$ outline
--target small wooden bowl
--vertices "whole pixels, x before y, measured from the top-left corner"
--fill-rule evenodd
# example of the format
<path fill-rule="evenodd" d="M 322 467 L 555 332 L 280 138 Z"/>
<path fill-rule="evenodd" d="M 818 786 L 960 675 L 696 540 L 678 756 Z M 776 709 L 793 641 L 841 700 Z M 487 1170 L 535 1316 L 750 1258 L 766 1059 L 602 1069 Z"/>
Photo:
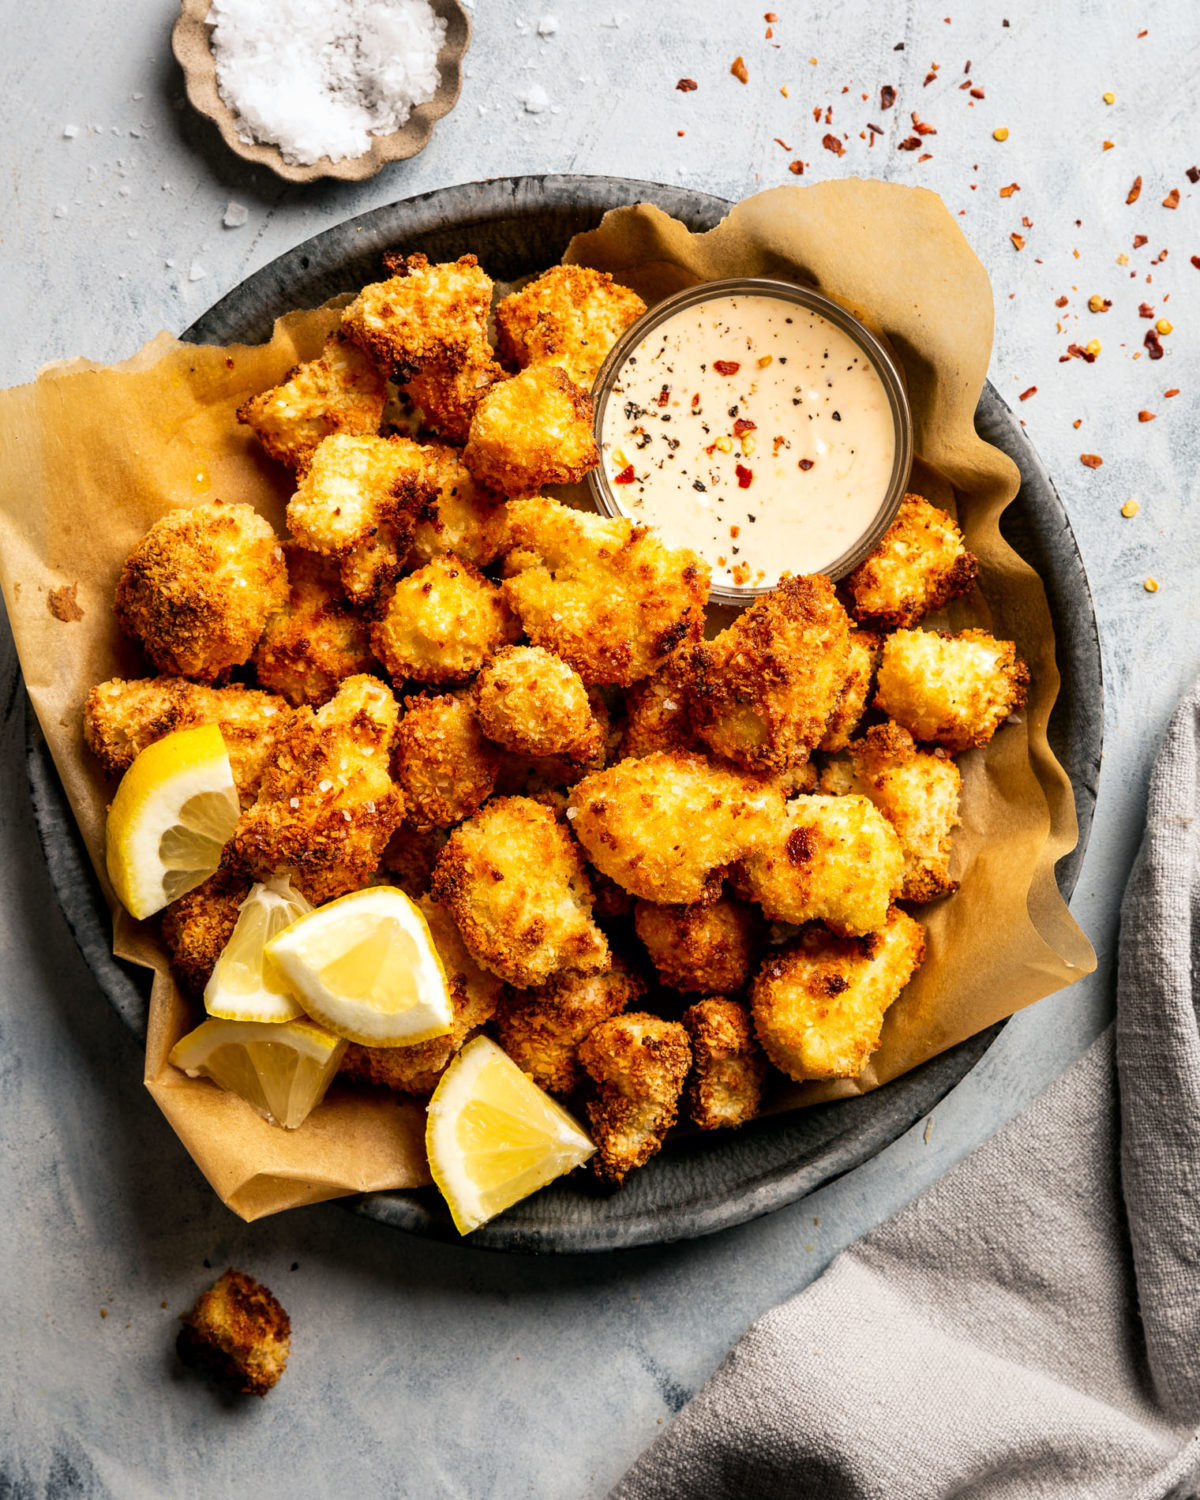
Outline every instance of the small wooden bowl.
<path fill-rule="evenodd" d="M 205 23 L 211 0 L 182 0 L 181 11 L 172 33 L 173 53 L 184 71 L 188 100 L 197 110 L 216 124 L 228 148 L 244 160 L 267 167 L 290 182 L 307 182 L 323 178 L 360 181 L 373 177 L 388 162 L 413 157 L 427 145 L 435 122 L 454 108 L 461 90 L 462 62 L 471 40 L 471 21 L 459 0 L 431 0 L 432 10 L 447 23 L 446 37 L 438 57 L 439 82 L 432 101 L 413 109 L 403 128 L 388 135 L 372 136 L 370 149 L 362 155 L 333 163 L 327 156 L 305 166 L 287 164 L 277 146 L 246 142 L 239 137 L 233 114 L 218 92 L 215 58 L 210 43 L 211 28 Z"/>

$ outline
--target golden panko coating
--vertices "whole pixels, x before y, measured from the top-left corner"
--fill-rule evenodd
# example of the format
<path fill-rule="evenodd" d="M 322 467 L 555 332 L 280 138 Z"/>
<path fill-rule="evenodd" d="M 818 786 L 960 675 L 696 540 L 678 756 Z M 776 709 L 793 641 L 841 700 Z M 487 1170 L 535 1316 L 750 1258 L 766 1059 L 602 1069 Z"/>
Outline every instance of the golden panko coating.
<path fill-rule="evenodd" d="M 291 543 L 284 543 L 290 591 L 284 608 L 269 619 L 251 660 L 258 683 L 285 698 L 292 705 L 318 706 L 332 697 L 344 678 L 369 671 L 373 661 L 366 622 L 352 609 L 342 587 L 337 563 Z"/>
<path fill-rule="evenodd" d="M 403 798 L 391 780 L 390 762 L 399 709 L 389 689 L 376 678 L 363 675 L 346 679 L 333 699 L 316 711 L 306 707 L 295 710 L 292 723 L 278 744 L 274 760 L 264 772 L 257 801 L 241 817 L 233 838 L 234 855 L 261 881 L 291 870 L 295 886 L 315 905 L 364 886 L 376 872 L 385 847 L 404 814 Z"/>
<path fill-rule="evenodd" d="M 958 807 L 962 774 L 944 751 L 919 751 L 908 731 L 891 722 L 871 728 L 862 739 L 851 743 L 848 753 L 850 774 L 845 789 L 867 796 L 896 830 L 904 856 L 904 880 L 899 899 L 924 903 L 953 892 L 959 883 L 948 876 L 952 830 L 959 824 Z M 832 766 L 822 779 L 822 791 L 837 772 Z"/>
<path fill-rule="evenodd" d="M 462 684 L 475 674 L 492 652 L 519 637 L 520 630 L 500 588 L 474 567 L 451 555 L 436 558 L 397 583 L 382 616 L 371 629 L 374 650 L 397 683 L 406 679 L 435 684 Z"/>
<path fill-rule="evenodd" d="M 978 559 L 967 550 L 961 533 L 951 517 L 919 495 L 908 493 L 879 545 L 843 583 L 853 598 L 854 617 L 884 628 L 911 627 L 927 613 L 972 589 L 979 572 Z"/>
<path fill-rule="evenodd" d="M 283 607 L 287 597 L 287 575 L 281 543 L 269 524 L 248 505 L 213 502 L 169 512 L 153 524 L 127 557 L 116 590 L 114 610 L 120 630 L 139 641 L 149 660 L 160 671 L 212 682 L 248 660 L 270 615 Z"/>
<path fill-rule="evenodd" d="M 306 469 L 319 442 L 336 432 L 351 435 L 373 434 L 379 431 L 385 400 L 385 376 L 375 363 L 348 339 L 337 333 L 328 336 L 321 357 L 294 367 L 279 386 L 251 398 L 237 412 L 238 421 L 254 429 L 269 456 L 299 471 Z"/>
<path fill-rule="evenodd" d="M 450 916 L 440 904 L 425 895 L 418 903 L 427 920 L 434 943 L 443 964 L 453 1010 L 451 1031 L 445 1035 L 409 1046 L 376 1048 L 350 1043 L 338 1071 L 355 1079 L 406 1094 L 423 1095 L 431 1094 L 442 1072 L 461 1047 L 491 1018 L 501 994 L 501 982 L 493 975 L 479 968 L 469 955 Z"/>
<path fill-rule="evenodd" d="M 235 1394 L 263 1396 L 278 1381 L 286 1366 L 290 1350 L 290 1322 L 287 1314 L 269 1290 L 245 1274 L 230 1267 L 199 1299 L 184 1319 L 175 1345 L 182 1364 L 195 1368 Z"/>
<path fill-rule="evenodd" d="M 450 694 L 405 698 L 406 711 L 397 729 L 395 755 L 396 778 L 404 794 L 407 820 L 417 831 L 449 827 L 472 815 L 492 795 L 501 761 L 501 753 L 485 736 L 468 700 Z"/>
<path fill-rule="evenodd" d="M 884 1016 L 924 958 L 925 938 L 920 924 L 893 906 L 882 929 L 862 938 L 841 938 L 815 927 L 767 959 L 753 987 L 752 1008 L 757 1035 L 772 1063 L 795 1080 L 858 1077 L 879 1043 Z"/>
<path fill-rule="evenodd" d="M 635 928 L 664 986 L 683 992 L 724 995 L 739 990 L 748 981 L 762 943 L 763 923 L 754 908 L 737 901 L 722 899 L 714 902 L 689 905 L 659 905 L 639 900 L 635 909 Z"/>
<path fill-rule="evenodd" d="M 435 501 L 425 509 L 416 523 L 409 560 L 417 566 L 443 555 L 452 554 L 478 567 L 486 567 L 510 546 L 505 501 L 476 483 L 462 462 L 458 450 L 443 444 L 427 444 L 424 448 L 431 478 L 439 485 Z"/>
<path fill-rule="evenodd" d="M 655 751 L 690 751 L 698 748 L 698 741 L 692 728 L 684 690 L 668 666 L 634 683 L 624 698 L 624 719 L 619 747 L 619 758 L 641 758 Z"/>
<path fill-rule="evenodd" d="M 520 989 L 541 985 L 563 969 L 591 970 L 606 966 L 609 956 L 607 940 L 592 919 L 592 894 L 578 848 L 552 811 L 527 797 L 495 798 L 452 832 L 434 867 L 433 893 L 450 911 L 474 960 Z"/>
<path fill-rule="evenodd" d="M 828 578 L 815 575 L 785 578 L 774 590 L 758 599 L 713 640 L 698 643 L 689 654 L 688 694 L 695 730 L 714 752 L 749 770 L 781 770 L 802 760 L 822 740 L 849 676 L 849 621 Z"/>
<path fill-rule="evenodd" d="M 663 904 L 690 904 L 714 898 L 726 868 L 758 848 L 778 828 L 783 816 L 783 800 L 777 791 L 753 778 L 694 754 L 655 752 L 638 760 L 625 760 L 584 779 L 572 791 L 567 817 L 593 863 L 622 887 L 645 900 Z"/>
<path fill-rule="evenodd" d="M 214 723 L 222 732 L 235 783 L 244 807 L 255 799 L 264 768 L 273 756 L 277 739 L 290 725 L 293 712 L 281 696 L 240 686 L 210 687 L 172 676 L 149 679 L 113 679 L 91 688 L 84 709 L 84 740 L 109 774 L 121 775 L 144 748 L 174 731 Z"/>
<path fill-rule="evenodd" d="M 817 748 L 825 752 L 836 752 L 845 748 L 858 725 L 868 705 L 875 672 L 882 648 L 882 637 L 866 630 L 850 628 L 848 672 L 840 697 Z"/>
<path fill-rule="evenodd" d="M 660 1149 L 667 1131 L 675 1123 L 679 1099 L 691 1062 L 691 1048 L 685 1027 L 645 1012 L 626 1012 L 596 1026 L 577 1049 L 579 1061 L 596 1086 L 586 1107 L 592 1135 L 598 1149 L 592 1165 L 598 1176 L 619 1185 L 630 1171 L 643 1164 Z"/>
<path fill-rule="evenodd" d="M 381 868 L 386 871 L 392 884 L 396 885 L 414 900 L 418 900 L 430 891 L 433 866 L 446 841 L 446 830 L 437 828 L 417 831 L 407 819 L 395 831 L 385 848 L 381 861 Z"/>
<path fill-rule="evenodd" d="M 690 1038 L 693 1062 L 686 1089 L 688 1113 L 694 1124 L 702 1130 L 739 1126 L 759 1114 L 767 1063 L 754 1035 L 749 1010 L 734 1000 L 712 997 L 687 1007 L 680 1019 Z"/>
<path fill-rule="evenodd" d="M 880 928 L 903 883 L 904 858 L 895 830 L 865 796 L 798 796 L 789 803 L 771 838 L 746 856 L 738 880 L 739 892 L 758 902 L 769 920 L 798 924 L 818 919 L 840 934 L 859 936 Z"/>
<path fill-rule="evenodd" d="M 480 334 L 465 347 L 428 360 L 403 387 L 403 391 L 419 411 L 422 428 L 462 446 L 467 441 L 472 416 L 480 398 L 491 384 L 504 377 L 504 373 L 484 335 Z"/>
<path fill-rule="evenodd" d="M 505 593 L 532 641 L 567 660 L 587 683 L 628 686 L 658 669 L 684 641 L 699 641 L 711 574 L 706 564 L 690 550 L 666 548 L 647 528 L 635 526 L 628 519 L 577 511 L 543 496 L 509 503 L 508 514 L 514 549 L 506 561 Z"/>
<path fill-rule="evenodd" d="M 387 281 L 367 285 L 342 313 L 342 327 L 352 340 L 402 380 L 408 380 L 427 360 L 464 358 L 485 333 L 491 298 L 492 283 L 473 255 L 464 255 L 455 262 L 431 264 L 424 255 L 384 256 L 385 267 L 393 273 Z"/>
<path fill-rule="evenodd" d="M 565 971 L 542 986 L 521 990 L 506 986 L 492 1022 L 500 1045 L 542 1089 L 565 1096 L 574 1091 L 582 1079 L 578 1058 L 579 1046 L 595 1027 L 639 1000 L 645 991 L 642 982 L 619 962 L 610 968 L 594 972 Z"/>
<path fill-rule="evenodd" d="M 530 756 L 564 756 L 579 763 L 593 763 L 604 756 L 604 731 L 591 706 L 588 690 L 579 675 L 565 661 L 540 646 L 512 646 L 496 652 L 481 670 L 473 688 L 475 709 L 483 729 L 490 738 L 510 751 Z"/>
<path fill-rule="evenodd" d="M 558 366 L 550 365 L 533 367 L 489 386 L 476 404 L 462 458 L 478 481 L 507 497 L 525 496 L 547 485 L 576 482 L 600 461 L 593 434 L 593 407 L 591 397 L 573 383 Z"/>
<path fill-rule="evenodd" d="M 196 995 L 203 993 L 218 959 L 233 932 L 241 906 L 251 890 L 250 878 L 238 870 L 222 868 L 209 878 L 168 905 L 163 912 L 161 930 L 173 971 L 185 989 Z"/>
<path fill-rule="evenodd" d="M 589 391 L 608 353 L 626 328 L 646 311 L 645 303 L 632 291 L 614 282 L 610 274 L 575 265 L 558 265 L 499 302 L 495 311 L 499 349 L 504 359 L 519 367 L 543 364 L 560 365 L 575 384 Z"/>
<path fill-rule="evenodd" d="M 987 744 L 1005 719 L 1024 705 L 1029 674 L 1026 664 L 1016 656 L 1014 643 L 998 640 L 980 629 L 967 629 L 957 635 L 906 629 L 886 637 L 879 670 L 875 707 L 909 731 L 916 740 L 938 743 L 953 753 Z"/>
<path fill-rule="evenodd" d="M 405 437 L 334 436 L 320 443 L 287 508 L 287 524 L 298 543 L 309 550 L 338 559 L 343 588 L 355 603 L 372 605 L 397 575 L 409 552 L 417 520 L 432 509 L 439 491 L 436 463 L 424 447 Z"/>

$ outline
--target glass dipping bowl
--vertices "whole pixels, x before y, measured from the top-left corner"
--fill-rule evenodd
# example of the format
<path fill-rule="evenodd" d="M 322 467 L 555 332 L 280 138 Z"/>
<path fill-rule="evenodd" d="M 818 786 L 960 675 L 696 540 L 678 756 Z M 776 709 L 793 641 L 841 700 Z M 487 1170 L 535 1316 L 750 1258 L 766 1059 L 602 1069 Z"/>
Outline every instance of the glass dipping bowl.
<path fill-rule="evenodd" d="M 858 566 L 876 546 L 894 518 L 908 486 L 914 452 L 912 415 L 900 371 L 881 343 L 863 323 L 830 298 L 808 288 L 773 279 L 746 277 L 708 281 L 663 299 L 626 330 L 610 352 L 595 381 L 592 393 L 595 405 L 594 432 L 598 448 L 601 444 L 606 410 L 615 393 L 616 379 L 631 352 L 656 328 L 679 311 L 717 298 L 760 296 L 791 303 L 826 319 L 857 345 L 878 376 L 884 388 L 894 423 L 894 460 L 890 479 L 877 511 L 868 526 L 841 555 L 818 571 L 840 580 Z M 601 463 L 586 476 L 593 501 L 604 515 L 631 518 L 622 506 Z M 709 596 L 711 602 L 742 606 L 771 591 L 775 584 L 756 586 L 713 586 Z"/>

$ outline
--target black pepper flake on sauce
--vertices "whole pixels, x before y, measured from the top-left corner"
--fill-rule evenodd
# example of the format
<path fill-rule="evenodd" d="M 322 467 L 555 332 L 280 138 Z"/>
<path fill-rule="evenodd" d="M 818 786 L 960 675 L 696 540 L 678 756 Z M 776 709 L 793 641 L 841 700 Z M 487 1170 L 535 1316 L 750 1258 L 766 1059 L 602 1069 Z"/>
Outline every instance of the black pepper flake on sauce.
<path fill-rule="evenodd" d="M 693 489 L 699 492 L 706 492 L 707 487 L 701 480 L 697 479 L 693 481 Z"/>
<path fill-rule="evenodd" d="M 814 466 L 814 461 L 810 459 L 801 459 L 798 466 L 801 470 L 806 471 L 811 470 Z"/>
<path fill-rule="evenodd" d="M 839 422 L 842 420 L 839 412 L 835 411 L 832 414 L 832 420 Z"/>

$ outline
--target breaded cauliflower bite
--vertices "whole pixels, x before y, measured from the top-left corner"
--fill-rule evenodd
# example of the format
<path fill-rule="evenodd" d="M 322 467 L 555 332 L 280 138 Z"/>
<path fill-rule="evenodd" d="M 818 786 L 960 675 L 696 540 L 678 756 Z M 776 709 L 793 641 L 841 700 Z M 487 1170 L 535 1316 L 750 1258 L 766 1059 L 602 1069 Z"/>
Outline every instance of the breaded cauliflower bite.
<path fill-rule="evenodd" d="M 626 519 L 576 511 L 549 498 L 537 497 L 509 503 L 508 516 L 514 548 L 506 560 L 505 593 L 531 640 L 565 659 L 587 683 L 628 686 L 658 669 L 683 642 L 699 640 L 710 581 L 709 567 L 689 549 L 667 549 L 646 527 L 638 527 Z"/>
<path fill-rule="evenodd" d="M 429 465 L 429 474 L 438 486 L 437 498 L 420 514 L 413 536 L 410 561 L 418 566 L 437 556 L 452 554 L 478 567 L 486 567 L 505 551 L 510 544 L 505 501 L 477 484 L 462 462 L 458 450 L 443 444 L 427 444 L 424 449 Z"/>
<path fill-rule="evenodd" d="M 549 484 L 575 483 L 600 461 L 592 430 L 593 408 L 591 397 L 574 384 L 557 365 L 535 366 L 489 386 L 475 406 L 463 455 L 464 462 L 479 482 L 508 497 L 527 495 Z"/>
<path fill-rule="evenodd" d="M 695 730 L 714 752 L 749 770 L 781 770 L 806 759 L 808 752 L 820 742 L 839 703 L 850 672 L 849 621 L 828 578 L 818 575 L 785 578 L 773 591 L 757 600 L 713 640 L 700 643 L 690 652 L 688 694 Z"/>
<path fill-rule="evenodd" d="M 558 265 L 499 302 L 495 311 L 499 349 L 503 358 L 520 368 L 547 363 L 561 366 L 576 386 L 589 391 L 605 358 L 624 330 L 647 310 L 644 302 L 634 292 L 615 283 L 611 275 L 578 265 Z"/>
<path fill-rule="evenodd" d="M 342 327 L 352 340 L 401 380 L 407 380 L 428 361 L 438 359 L 463 360 L 485 334 L 491 300 L 492 282 L 479 266 L 475 255 L 465 255 L 454 262 L 431 264 L 423 254 L 407 256 L 384 255 L 385 267 L 393 273 L 388 280 L 366 286 L 342 313 Z"/>
<path fill-rule="evenodd" d="M 662 906 L 639 900 L 634 911 L 635 928 L 663 984 L 678 991 L 722 996 L 741 989 L 748 980 L 762 944 L 762 922 L 757 912 L 746 904 L 725 898 L 708 904 Z"/>
<path fill-rule="evenodd" d="M 176 1342 L 177 1355 L 187 1367 L 195 1368 L 235 1394 L 263 1396 L 278 1381 L 286 1366 L 290 1350 L 290 1324 L 287 1314 L 269 1290 L 244 1273 L 230 1268 L 203 1294 L 185 1317 Z"/>
<path fill-rule="evenodd" d="M 760 904 L 767 919 L 797 924 L 819 919 L 839 934 L 859 936 L 882 927 L 892 900 L 898 895 L 903 882 L 904 858 L 895 830 L 865 796 L 798 796 L 789 803 L 771 838 L 746 856 L 739 875 L 738 890 Z"/>
<path fill-rule="evenodd" d="M 882 637 L 871 632 L 851 627 L 849 639 L 848 672 L 837 704 L 817 748 L 824 752 L 836 752 L 845 748 L 863 716 L 869 702 L 872 686 L 882 647 Z"/>
<path fill-rule="evenodd" d="M 698 748 L 698 741 L 692 728 L 684 691 L 668 666 L 636 682 L 625 695 L 623 705 L 624 715 L 619 744 L 619 758 L 641 758 L 655 751 L 689 751 Z"/>
<path fill-rule="evenodd" d="M 431 885 L 433 866 L 446 841 L 446 830 L 438 828 L 418 831 L 407 819 L 395 830 L 385 849 L 381 861 L 381 869 L 386 871 L 391 883 L 396 885 L 415 901 L 428 893 Z"/>
<path fill-rule="evenodd" d="M 640 759 L 626 760 L 588 777 L 573 788 L 567 814 L 576 835 L 596 867 L 634 895 L 659 904 L 690 904 L 714 898 L 726 868 L 749 854 L 772 835 L 784 816 L 781 795 L 757 780 L 695 754 L 656 752 Z"/>
<path fill-rule="evenodd" d="M 372 605 L 397 576 L 409 552 L 418 518 L 432 513 L 439 491 L 437 459 L 409 438 L 369 436 L 355 437 L 335 435 L 320 443 L 287 508 L 287 523 L 296 541 L 304 548 L 338 560 L 342 584 L 349 598 L 359 604 Z"/>
<path fill-rule="evenodd" d="M 577 845 L 552 811 L 527 797 L 495 798 L 451 833 L 434 867 L 433 892 L 452 914 L 468 950 L 479 964 L 520 989 L 541 985 L 563 969 L 591 970 L 605 967 L 609 960 L 608 942 L 592 918 L 592 894 Z"/>
<path fill-rule="evenodd" d="M 84 709 L 84 740 L 108 774 L 123 775 L 143 748 L 177 730 L 215 723 L 221 731 L 242 805 L 247 807 L 255 798 L 264 769 L 274 755 L 275 744 L 291 723 L 292 711 L 284 699 L 275 694 L 234 685 L 214 688 L 174 676 L 149 679 L 113 679 L 91 688 Z"/>
<path fill-rule="evenodd" d="M 645 1012 L 626 1012 L 596 1026 L 578 1048 L 578 1060 L 595 1085 L 594 1095 L 587 1103 L 587 1115 L 598 1152 L 592 1163 L 598 1176 L 620 1186 L 628 1173 L 655 1155 L 677 1116 L 679 1100 L 691 1062 L 691 1048 L 685 1027 Z"/>
<path fill-rule="evenodd" d="M 904 629 L 886 637 L 879 670 L 875 707 L 909 731 L 916 740 L 937 743 L 954 753 L 987 744 L 1005 719 L 1024 705 L 1029 677 L 1027 665 L 1016 655 L 1014 643 L 998 640 L 980 629 L 967 629 L 957 635 Z"/>
<path fill-rule="evenodd" d="M 321 357 L 294 367 L 281 384 L 246 401 L 237 412 L 238 421 L 253 428 L 269 456 L 300 472 L 307 468 L 317 445 L 326 437 L 336 433 L 358 435 L 378 433 L 385 402 L 385 376 L 378 366 L 346 337 L 336 333 L 327 338 Z"/>
<path fill-rule="evenodd" d="M 403 1093 L 423 1096 L 430 1094 L 451 1059 L 492 1017 L 501 993 L 501 980 L 477 966 L 464 946 L 451 917 L 439 903 L 426 896 L 418 900 L 444 968 L 453 1011 L 450 1033 L 412 1046 L 374 1048 L 352 1043 L 347 1049 L 338 1071 L 352 1078 Z"/>
<path fill-rule="evenodd" d="M 759 1113 L 767 1063 L 755 1038 L 748 1008 L 735 1001 L 719 997 L 702 1000 L 685 1009 L 680 1019 L 690 1038 L 693 1061 L 686 1089 L 687 1110 L 693 1123 L 702 1130 L 740 1126 Z"/>
<path fill-rule="evenodd" d="M 501 753 L 484 735 L 468 700 L 448 694 L 405 698 L 406 711 L 398 727 L 395 745 L 396 778 L 404 794 L 407 820 L 417 831 L 449 827 L 472 815 L 492 794 L 501 762 Z"/>
<path fill-rule="evenodd" d="M 114 609 L 120 630 L 138 641 L 158 671 L 213 682 L 249 659 L 270 616 L 284 606 L 287 596 L 287 575 L 282 548 L 273 528 L 248 505 L 213 502 L 167 513 L 152 525 L 127 557 L 116 590 Z"/>
<path fill-rule="evenodd" d="M 404 814 L 403 798 L 390 777 L 390 762 L 399 709 L 389 689 L 376 678 L 364 675 L 346 679 L 335 697 L 318 710 L 299 708 L 262 778 L 257 802 L 242 815 L 233 838 L 234 855 L 261 881 L 290 870 L 295 885 L 315 905 L 362 887 L 377 871 L 384 849 Z"/>
<path fill-rule="evenodd" d="M 209 878 L 168 905 L 163 912 L 161 930 L 173 971 L 185 989 L 196 995 L 203 993 L 222 950 L 229 941 L 238 918 L 241 904 L 249 894 L 252 882 L 242 871 L 222 868 Z"/>
<path fill-rule="evenodd" d="M 404 393 L 419 411 L 421 427 L 459 445 L 465 444 L 476 405 L 488 388 L 505 375 L 485 337 L 481 334 L 465 348 L 428 360 L 403 387 Z"/>
<path fill-rule="evenodd" d="M 494 651 L 517 638 L 521 632 L 500 588 L 472 566 L 452 556 L 440 556 L 398 582 L 371 634 L 375 651 L 397 683 L 409 678 L 424 683 L 455 685 L 467 682 Z"/>
<path fill-rule="evenodd" d="M 771 1062 L 795 1080 L 857 1077 L 879 1044 L 885 1014 L 923 960 L 926 940 L 920 924 L 894 906 L 881 930 L 859 939 L 838 937 L 816 927 L 767 959 L 753 986 L 752 1008 L 756 1032 Z"/>
<path fill-rule="evenodd" d="M 969 552 L 954 519 L 919 495 L 907 494 L 883 539 L 865 561 L 846 579 L 844 585 L 852 596 L 854 617 L 882 628 L 909 628 L 928 613 L 971 590 L 980 571 L 977 558 Z"/>
<path fill-rule="evenodd" d="M 250 662 L 261 686 L 279 694 L 293 706 L 319 706 L 333 696 L 343 679 L 369 671 L 373 661 L 366 622 L 352 609 L 342 587 L 337 562 L 290 543 L 284 543 L 290 590 L 285 607 L 268 621 Z"/>
<path fill-rule="evenodd" d="M 584 973 L 572 970 L 561 973 L 544 985 L 522 990 L 506 986 L 492 1020 L 498 1042 L 515 1062 L 542 1088 L 554 1094 L 568 1095 L 578 1088 L 582 1075 L 578 1059 L 578 1047 L 596 1027 L 641 999 L 645 989 L 640 980 L 619 962 L 608 969 Z"/>
<path fill-rule="evenodd" d="M 480 722 L 487 736 L 510 751 L 531 756 L 565 756 L 580 763 L 594 762 L 604 754 L 604 731 L 592 708 L 587 689 L 579 675 L 565 661 L 543 648 L 534 646 L 516 646 L 497 651 L 483 667 L 474 685 L 474 704 Z"/>
<path fill-rule="evenodd" d="M 895 828 L 904 855 L 904 881 L 898 898 L 915 902 L 928 902 L 957 890 L 958 882 L 948 876 L 952 831 L 959 824 L 958 807 L 962 777 L 955 763 L 941 750 L 930 752 L 918 750 L 910 734 L 899 726 L 889 723 L 871 728 L 863 738 L 850 744 L 847 757 L 851 773 L 846 789 L 866 795 Z M 832 767 L 826 776 L 831 779 L 838 773 Z"/>

